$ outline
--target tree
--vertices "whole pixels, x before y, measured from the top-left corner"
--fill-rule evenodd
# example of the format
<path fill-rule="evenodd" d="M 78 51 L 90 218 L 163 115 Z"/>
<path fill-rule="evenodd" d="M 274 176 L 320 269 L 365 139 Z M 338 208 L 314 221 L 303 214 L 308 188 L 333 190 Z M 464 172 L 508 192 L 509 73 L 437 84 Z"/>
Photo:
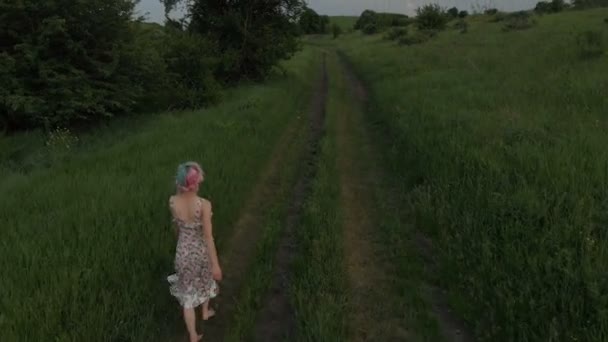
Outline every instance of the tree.
<path fill-rule="evenodd" d="M 316 13 L 313 9 L 306 7 L 302 13 L 299 19 L 299 23 L 300 31 L 304 34 L 320 34 L 327 33 L 329 28 L 330 20 L 329 16 L 325 15 L 321 16 Z"/>
<path fill-rule="evenodd" d="M 459 14 L 459 10 L 455 7 L 453 7 L 449 9 L 447 13 L 448 13 L 451 18 L 457 18 Z"/>
<path fill-rule="evenodd" d="M 165 20 L 165 27 L 180 30 L 178 31 L 183 31 L 186 25 L 184 20 L 178 20 L 170 18 L 167 17 Z"/>
<path fill-rule="evenodd" d="M 535 7 L 534 11 L 539 14 L 554 13 L 562 12 L 566 7 L 566 4 L 564 0 L 552 0 L 551 2 L 545 1 L 539 1 Z"/>
<path fill-rule="evenodd" d="M 318 33 L 325 33 L 328 31 L 330 23 L 330 18 L 328 17 L 330 16 L 324 15 L 320 17 L 320 32 Z"/>
<path fill-rule="evenodd" d="M 163 41 L 163 46 L 161 50 L 166 70 L 166 81 L 169 85 L 164 91 L 164 96 L 168 95 L 172 99 L 165 99 L 165 105 L 170 103 L 172 108 L 197 108 L 205 104 L 214 102 L 218 95 L 220 87 L 213 75 L 219 58 L 214 54 L 211 43 L 199 34 L 176 30 L 169 33 Z"/>
<path fill-rule="evenodd" d="M 332 24 L 332 30 L 333 38 L 335 39 L 339 37 L 341 35 L 342 31 L 341 27 L 337 24 L 336 23 Z"/>
<path fill-rule="evenodd" d="M 360 16 L 355 24 L 354 29 L 357 30 L 361 30 L 363 29 L 370 24 L 377 25 L 377 13 L 371 10 L 365 10 Z"/>
<path fill-rule="evenodd" d="M 552 11 L 552 4 L 546 1 L 541 1 L 537 3 L 534 10 L 536 13 L 541 14 L 548 13 Z"/>
<path fill-rule="evenodd" d="M 133 37 L 130 24 L 134 5 L 130 0 L 92 0 L 84 1 L 62 0 L 40 0 L 36 1 L 12 1 L 3 3 L 0 15 L 0 121 L 6 122 L 13 128 L 28 128 L 34 126 L 50 127 L 77 121 L 91 121 L 130 110 L 134 102 L 141 93 L 141 89 L 131 84 L 124 58 L 125 52 Z"/>
<path fill-rule="evenodd" d="M 417 24 L 419 29 L 424 30 L 440 30 L 444 29 L 447 23 L 447 16 L 445 12 L 439 5 L 435 4 L 429 4 L 419 8 L 416 10 L 417 14 Z"/>
<path fill-rule="evenodd" d="M 566 5 L 564 0 L 552 0 L 551 5 L 551 11 L 555 13 L 563 11 Z"/>
<path fill-rule="evenodd" d="M 300 29 L 303 34 L 308 34 L 319 33 L 321 30 L 321 18 L 314 10 L 310 8 L 306 8 L 302 13 L 299 19 L 299 23 Z"/>
<path fill-rule="evenodd" d="M 573 4 L 576 9 L 581 9 L 599 7 L 608 7 L 608 0 L 573 0 Z"/>
<path fill-rule="evenodd" d="M 468 11 L 464 10 L 462 11 L 460 11 L 458 15 L 460 19 L 461 18 L 465 18 L 469 15 Z"/>
<path fill-rule="evenodd" d="M 171 12 L 179 2 L 187 2 L 188 31 L 208 37 L 221 55 L 221 61 L 216 75 L 225 82 L 233 82 L 243 78 L 260 79 L 266 76 L 273 66 L 283 59 L 289 58 L 297 49 L 298 20 L 305 8 L 305 4 L 300 0 L 235 0 L 229 1 L 207 0 L 162 0 L 167 13 Z"/>

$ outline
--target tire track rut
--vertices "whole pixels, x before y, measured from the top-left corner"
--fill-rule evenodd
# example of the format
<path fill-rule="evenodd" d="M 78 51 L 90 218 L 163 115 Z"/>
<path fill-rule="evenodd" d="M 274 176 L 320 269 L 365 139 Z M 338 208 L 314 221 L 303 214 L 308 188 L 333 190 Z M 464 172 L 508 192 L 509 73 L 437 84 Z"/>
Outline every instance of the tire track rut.
<path fill-rule="evenodd" d="M 273 277 L 271 287 L 263 299 L 263 306 L 258 315 L 255 326 L 254 335 L 254 341 L 268 341 L 293 340 L 295 328 L 295 321 L 294 312 L 290 302 L 289 291 L 289 278 L 290 268 L 297 251 L 294 234 L 300 222 L 303 210 L 303 205 L 311 189 L 311 182 L 315 175 L 317 167 L 317 158 L 320 148 L 320 142 L 324 134 L 324 127 L 328 89 L 328 76 L 326 66 L 326 56 L 324 52 L 322 64 L 317 83 L 318 85 L 312 97 L 308 113 L 310 122 L 308 144 L 301 161 L 301 169 L 290 201 L 290 205 L 278 249 L 275 256 Z"/>

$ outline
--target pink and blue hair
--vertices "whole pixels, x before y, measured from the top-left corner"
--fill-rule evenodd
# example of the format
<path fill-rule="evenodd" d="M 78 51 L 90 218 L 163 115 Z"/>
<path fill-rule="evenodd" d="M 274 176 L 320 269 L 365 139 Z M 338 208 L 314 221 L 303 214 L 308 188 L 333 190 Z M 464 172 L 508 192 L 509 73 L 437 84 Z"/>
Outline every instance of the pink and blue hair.
<path fill-rule="evenodd" d="M 198 163 L 194 162 L 186 162 L 178 166 L 176 177 L 176 185 L 179 192 L 187 192 L 196 191 L 199 185 L 203 179 L 203 171 L 201 167 Z"/>

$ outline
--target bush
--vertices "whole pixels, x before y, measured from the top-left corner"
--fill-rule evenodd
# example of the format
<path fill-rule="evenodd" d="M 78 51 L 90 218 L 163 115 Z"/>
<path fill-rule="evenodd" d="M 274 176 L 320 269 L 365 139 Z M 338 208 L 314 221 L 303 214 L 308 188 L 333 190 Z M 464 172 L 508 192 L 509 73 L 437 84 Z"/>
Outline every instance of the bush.
<path fill-rule="evenodd" d="M 415 33 L 410 35 L 402 36 L 399 40 L 399 44 L 408 46 L 420 44 L 424 43 L 430 40 L 431 37 L 429 35 L 422 32 L 417 32 Z"/>
<path fill-rule="evenodd" d="M 385 39 L 392 40 L 396 40 L 406 35 L 407 35 L 408 31 L 407 28 L 393 28 L 385 35 Z"/>
<path fill-rule="evenodd" d="M 603 37 L 603 33 L 600 31 L 587 31 L 582 33 L 577 36 L 577 44 L 579 48 L 579 53 L 581 57 L 586 59 L 599 57 L 603 55 L 605 51 L 605 46 Z"/>
<path fill-rule="evenodd" d="M 445 12 L 439 5 L 435 4 L 430 4 L 419 8 L 416 10 L 417 14 L 417 24 L 418 28 L 424 30 L 428 29 L 435 30 L 441 30 L 445 29 L 448 20 Z"/>
<path fill-rule="evenodd" d="M 503 28 L 504 32 L 520 30 L 525 30 L 531 28 L 536 25 L 536 21 L 526 12 L 520 12 L 513 13 L 507 16 L 505 20 L 506 22 Z"/>
<path fill-rule="evenodd" d="M 377 30 L 377 25 L 374 23 L 368 23 L 362 30 L 364 34 L 369 35 L 377 33 L 378 29 Z"/>
<path fill-rule="evenodd" d="M 495 15 L 499 12 L 498 9 L 494 8 L 490 8 L 492 9 L 487 9 L 485 12 L 486 15 Z"/>
<path fill-rule="evenodd" d="M 464 11 L 460 11 L 458 16 L 460 17 L 458 18 L 465 18 L 470 14 L 467 11 L 463 10 Z"/>

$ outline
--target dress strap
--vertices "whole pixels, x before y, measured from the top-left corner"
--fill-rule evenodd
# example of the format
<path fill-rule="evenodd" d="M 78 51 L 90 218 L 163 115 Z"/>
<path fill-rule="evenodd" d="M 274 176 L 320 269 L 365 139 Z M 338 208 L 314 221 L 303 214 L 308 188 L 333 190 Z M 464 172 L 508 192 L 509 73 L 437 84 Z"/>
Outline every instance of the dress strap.
<path fill-rule="evenodd" d="M 203 210 L 203 199 L 199 197 L 197 202 L 198 204 L 198 208 L 195 215 L 196 219 L 200 222 L 202 220 Z"/>

